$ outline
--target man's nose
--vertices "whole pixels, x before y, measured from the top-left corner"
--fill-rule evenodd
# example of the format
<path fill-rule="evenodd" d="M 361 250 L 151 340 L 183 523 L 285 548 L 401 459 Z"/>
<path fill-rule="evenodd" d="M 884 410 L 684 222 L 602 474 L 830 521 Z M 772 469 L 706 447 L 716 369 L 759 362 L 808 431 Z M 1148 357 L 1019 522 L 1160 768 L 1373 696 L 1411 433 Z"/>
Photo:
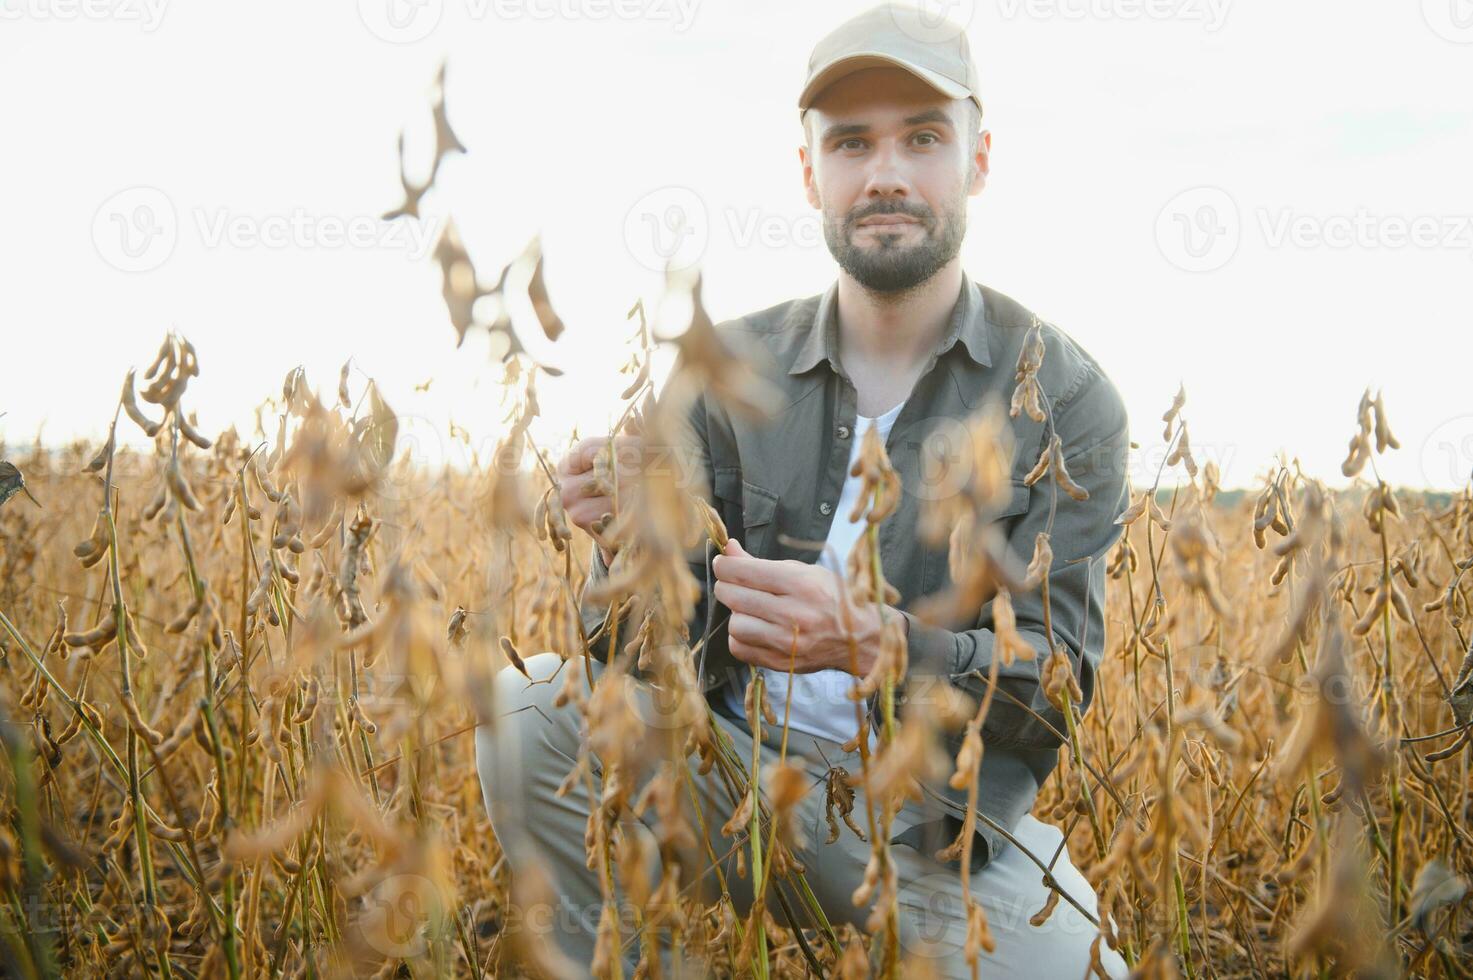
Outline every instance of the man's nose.
<path fill-rule="evenodd" d="M 872 198 L 883 197 L 906 197 L 910 190 L 910 185 L 897 151 L 892 145 L 886 144 L 877 151 L 872 160 L 870 174 L 865 188 L 867 196 Z"/>

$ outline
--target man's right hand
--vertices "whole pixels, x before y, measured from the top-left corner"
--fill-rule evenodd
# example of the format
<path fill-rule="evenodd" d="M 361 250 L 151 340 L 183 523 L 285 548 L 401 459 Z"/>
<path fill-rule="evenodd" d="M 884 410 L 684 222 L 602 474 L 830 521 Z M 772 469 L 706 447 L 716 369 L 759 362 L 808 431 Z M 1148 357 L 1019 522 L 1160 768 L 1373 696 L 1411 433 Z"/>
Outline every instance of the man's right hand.
<path fill-rule="evenodd" d="M 610 440 L 606 435 L 580 439 L 558 463 L 561 503 L 571 523 L 593 535 L 593 527 L 604 515 L 614 513 L 615 507 L 610 487 L 602 483 L 594 468 L 595 455 L 609 446 Z M 641 437 L 633 435 L 619 435 L 613 440 L 614 456 L 613 463 L 620 479 L 636 476 L 642 463 L 643 447 Z M 600 550 L 607 566 L 614 556 L 600 544 Z"/>

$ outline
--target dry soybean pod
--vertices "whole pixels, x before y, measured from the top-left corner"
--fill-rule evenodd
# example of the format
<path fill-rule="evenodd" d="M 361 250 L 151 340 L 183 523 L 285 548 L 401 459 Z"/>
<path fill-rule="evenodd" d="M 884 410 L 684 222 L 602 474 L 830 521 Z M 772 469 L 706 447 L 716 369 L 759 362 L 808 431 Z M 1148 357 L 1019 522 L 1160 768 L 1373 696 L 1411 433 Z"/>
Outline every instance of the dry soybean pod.
<path fill-rule="evenodd" d="M 309 676 L 303 690 L 301 702 L 297 710 L 290 719 L 292 725 L 308 724 L 315 713 L 319 699 L 320 688 L 316 676 Z"/>
<path fill-rule="evenodd" d="M 143 717 L 131 690 L 122 690 L 120 694 L 120 700 L 125 714 L 136 731 L 154 746 L 161 744 L 165 739 L 164 734 L 150 727 Z"/>
<path fill-rule="evenodd" d="M 157 435 L 162 427 L 162 422 L 149 419 L 141 410 L 137 404 L 134 386 L 135 372 L 130 369 L 125 379 L 122 391 L 121 399 L 124 410 L 129 417 L 133 421 L 151 438 Z"/>
<path fill-rule="evenodd" d="M 175 498 L 189 510 L 194 511 L 199 511 L 201 506 L 183 473 L 176 456 L 171 462 L 166 471 L 167 480 Z"/>
<path fill-rule="evenodd" d="M 211 440 L 199 433 L 195 426 L 179 412 L 175 412 L 175 417 L 179 427 L 179 431 L 191 442 L 201 449 L 206 450 L 211 448 L 212 444 Z"/>
<path fill-rule="evenodd" d="M 116 636 L 117 626 L 114 609 L 108 606 L 106 614 L 96 627 L 86 632 L 66 634 L 63 639 L 68 646 L 75 648 L 89 648 L 98 649 Z"/>

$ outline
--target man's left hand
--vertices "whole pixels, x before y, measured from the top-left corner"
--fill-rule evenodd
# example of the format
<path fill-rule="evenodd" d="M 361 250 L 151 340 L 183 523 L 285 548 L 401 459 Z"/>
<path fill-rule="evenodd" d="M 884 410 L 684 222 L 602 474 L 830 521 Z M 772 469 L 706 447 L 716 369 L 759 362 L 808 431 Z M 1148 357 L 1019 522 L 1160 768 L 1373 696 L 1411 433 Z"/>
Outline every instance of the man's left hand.
<path fill-rule="evenodd" d="M 735 539 L 730 539 L 725 550 L 713 560 L 715 598 L 731 610 L 728 632 L 729 649 L 736 659 L 755 666 L 803 674 L 824 669 L 840 669 L 862 676 L 868 672 L 877 656 L 881 627 L 881 607 L 873 602 L 857 606 L 845 593 L 838 575 L 826 568 L 794 560 L 769 560 L 750 556 Z M 894 609 L 885 609 L 886 616 L 899 615 Z M 851 654 L 850 635 L 856 648 Z"/>

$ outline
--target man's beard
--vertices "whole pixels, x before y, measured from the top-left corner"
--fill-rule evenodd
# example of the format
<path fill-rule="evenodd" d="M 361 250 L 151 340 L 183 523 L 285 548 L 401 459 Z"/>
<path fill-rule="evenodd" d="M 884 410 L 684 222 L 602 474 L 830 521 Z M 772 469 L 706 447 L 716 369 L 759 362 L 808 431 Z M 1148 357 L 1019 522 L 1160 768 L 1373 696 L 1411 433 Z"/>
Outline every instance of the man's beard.
<path fill-rule="evenodd" d="M 827 245 L 841 268 L 867 289 L 879 293 L 894 293 L 909 290 L 925 282 L 957 255 L 965 232 L 965 194 L 959 194 L 944 206 L 939 228 L 936 215 L 924 205 L 895 201 L 879 202 L 857 209 L 841 220 L 826 210 L 823 225 Z M 870 216 L 902 213 L 921 222 L 926 237 L 918 244 L 904 245 L 892 240 L 900 236 L 879 235 L 872 245 L 860 246 L 853 243 L 852 236 L 858 229 L 857 222 Z"/>

